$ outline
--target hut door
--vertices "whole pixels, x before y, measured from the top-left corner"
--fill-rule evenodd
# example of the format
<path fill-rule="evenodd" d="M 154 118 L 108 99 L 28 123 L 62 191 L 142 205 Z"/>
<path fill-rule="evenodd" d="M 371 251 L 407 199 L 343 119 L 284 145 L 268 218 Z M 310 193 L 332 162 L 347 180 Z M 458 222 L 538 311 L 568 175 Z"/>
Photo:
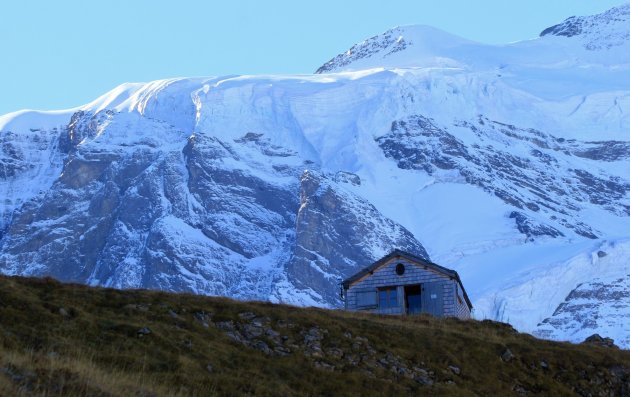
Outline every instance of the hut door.
<path fill-rule="evenodd" d="M 423 283 L 422 286 L 422 312 L 431 314 L 434 316 L 439 317 L 443 316 L 443 283 Z"/>
<path fill-rule="evenodd" d="M 417 314 L 421 313 L 421 286 L 419 285 L 404 286 L 406 314 Z"/>

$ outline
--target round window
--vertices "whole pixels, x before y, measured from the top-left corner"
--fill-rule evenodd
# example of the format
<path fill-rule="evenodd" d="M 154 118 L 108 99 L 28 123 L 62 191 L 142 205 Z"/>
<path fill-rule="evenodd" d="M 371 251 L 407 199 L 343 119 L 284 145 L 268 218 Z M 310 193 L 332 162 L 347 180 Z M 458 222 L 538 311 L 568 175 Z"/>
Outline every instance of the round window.
<path fill-rule="evenodd" d="M 398 275 L 403 275 L 405 271 L 405 267 L 404 264 L 400 263 L 399 262 L 396 266 L 395 270 Z"/>

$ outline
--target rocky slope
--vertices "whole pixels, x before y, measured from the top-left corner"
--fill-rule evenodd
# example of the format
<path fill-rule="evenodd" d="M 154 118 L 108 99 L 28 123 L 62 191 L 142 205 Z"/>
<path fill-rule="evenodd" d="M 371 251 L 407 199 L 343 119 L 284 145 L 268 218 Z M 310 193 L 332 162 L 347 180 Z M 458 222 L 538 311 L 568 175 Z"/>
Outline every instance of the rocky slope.
<path fill-rule="evenodd" d="M 630 352 L 618 349 L 604 338 L 592 336 L 587 344 L 574 345 L 540 340 L 517 332 L 510 325 L 489 321 L 465 321 L 418 316 L 406 318 L 357 314 L 328 310 L 150 291 L 101 289 L 77 285 L 64 285 L 50 280 L 0 276 L 0 334 L 4 335 L 0 349 L 0 394 L 31 396 L 100 396 L 281 395 L 288 396 L 319 395 L 352 396 L 412 395 L 469 396 L 486 395 L 597 396 L 625 396 L 630 390 Z"/>
<path fill-rule="evenodd" d="M 5 274 L 50 275 L 63 280 L 123 288 L 150 288 L 332 307 L 339 307 L 338 282 L 397 247 L 459 271 L 475 307 L 475 316 L 508 321 L 520 330 L 558 339 L 580 340 L 598 330 L 628 346 L 630 305 L 623 280 L 629 273 L 630 217 L 630 72 L 623 26 L 630 26 L 626 5 L 597 16 L 581 18 L 575 34 L 561 34 L 572 21 L 545 31 L 541 38 L 499 47 L 473 43 L 427 27 L 401 27 L 358 44 L 307 76 L 246 76 L 164 80 L 145 84 L 125 84 L 80 108 L 57 112 L 26 111 L 0 117 L 0 270 Z M 608 285 L 620 294 L 600 293 Z M 585 321 L 596 314 L 599 321 Z"/>

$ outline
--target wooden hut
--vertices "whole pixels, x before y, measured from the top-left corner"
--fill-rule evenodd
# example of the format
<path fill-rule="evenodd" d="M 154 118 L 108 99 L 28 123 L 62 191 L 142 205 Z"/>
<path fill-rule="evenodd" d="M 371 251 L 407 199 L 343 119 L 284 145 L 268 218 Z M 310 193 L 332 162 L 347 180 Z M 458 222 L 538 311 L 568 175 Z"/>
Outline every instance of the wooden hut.
<path fill-rule="evenodd" d="M 454 271 L 430 262 L 420 257 L 398 250 L 396 250 L 349 278 L 344 280 L 342 284 L 346 310 L 357 311 L 367 311 L 383 314 L 393 314 L 397 315 L 427 313 L 440 317 L 445 316 L 452 316 L 464 319 L 470 318 L 472 306 L 458 274 Z"/>

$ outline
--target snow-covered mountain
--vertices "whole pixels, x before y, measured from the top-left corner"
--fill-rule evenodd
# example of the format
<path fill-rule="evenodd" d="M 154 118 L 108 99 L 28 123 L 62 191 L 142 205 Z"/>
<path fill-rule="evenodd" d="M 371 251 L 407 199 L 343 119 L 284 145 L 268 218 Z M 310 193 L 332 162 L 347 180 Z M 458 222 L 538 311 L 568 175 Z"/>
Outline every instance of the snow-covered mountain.
<path fill-rule="evenodd" d="M 396 247 L 413 252 L 459 272 L 475 307 L 475 316 L 508 321 L 519 329 L 545 337 L 578 341 L 597 331 L 614 338 L 619 344 L 630 348 L 630 104 L 630 4 L 596 16 L 573 18 L 543 31 L 540 38 L 501 46 L 482 45 L 424 26 L 399 27 L 360 43 L 321 66 L 315 75 L 241 76 L 162 80 L 145 84 L 125 84 L 80 108 L 56 112 L 25 111 L 0 117 L 0 269 L 4 274 L 51 275 L 60 279 L 125 288 L 145 287 L 312 305 L 339 306 L 338 282 Z"/>

